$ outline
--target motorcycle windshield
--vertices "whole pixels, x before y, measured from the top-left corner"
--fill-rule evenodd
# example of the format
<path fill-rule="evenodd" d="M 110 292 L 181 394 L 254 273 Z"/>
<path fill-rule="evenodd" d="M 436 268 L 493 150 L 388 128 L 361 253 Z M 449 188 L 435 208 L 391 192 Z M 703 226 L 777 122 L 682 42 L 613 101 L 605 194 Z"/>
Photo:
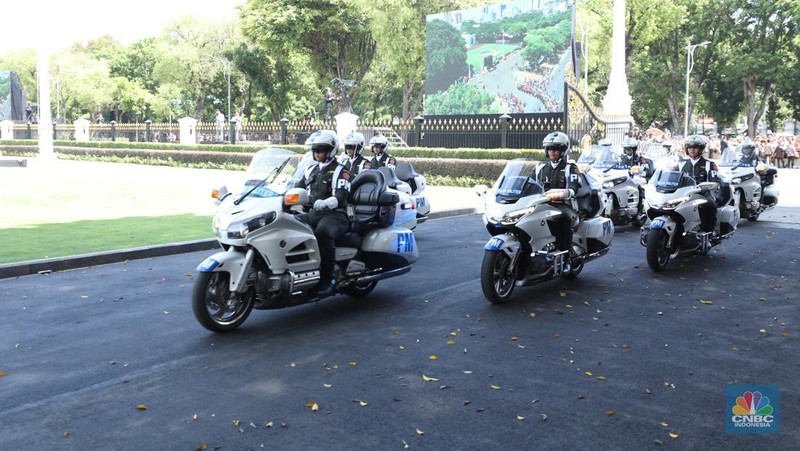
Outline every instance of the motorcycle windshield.
<path fill-rule="evenodd" d="M 289 150 L 277 148 L 261 149 L 254 155 L 246 173 L 246 181 L 243 188 L 242 193 L 248 193 L 247 196 L 260 198 L 281 196 L 286 191 L 294 173 L 302 161 L 302 156 Z"/>
<path fill-rule="evenodd" d="M 721 167 L 735 167 L 739 165 L 742 155 L 740 148 L 736 147 L 735 149 L 728 147 L 723 151 L 719 165 Z"/>
<path fill-rule="evenodd" d="M 499 202 L 512 202 L 526 196 L 545 193 L 543 187 L 533 178 L 535 173 L 536 163 L 523 159 L 515 159 L 507 162 L 506 166 L 494 185 L 493 188 Z"/>
<path fill-rule="evenodd" d="M 607 169 L 615 167 L 618 163 L 620 159 L 620 154 L 613 149 L 613 146 L 599 146 L 600 150 L 595 161 L 592 165 L 593 168 L 602 169 Z"/>
<path fill-rule="evenodd" d="M 651 179 L 649 183 L 656 188 L 657 192 L 666 193 L 671 193 L 676 191 L 680 188 L 697 185 L 695 179 L 689 175 L 680 171 L 672 171 L 658 170 Z"/>

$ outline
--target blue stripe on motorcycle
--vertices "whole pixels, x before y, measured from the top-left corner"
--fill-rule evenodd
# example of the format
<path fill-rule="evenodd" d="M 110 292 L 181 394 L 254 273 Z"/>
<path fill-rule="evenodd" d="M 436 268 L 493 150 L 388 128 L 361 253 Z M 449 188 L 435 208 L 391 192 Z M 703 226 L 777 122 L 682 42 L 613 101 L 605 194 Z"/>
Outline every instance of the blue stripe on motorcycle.
<path fill-rule="evenodd" d="M 485 246 L 485 250 L 497 250 L 501 249 L 504 243 L 504 240 L 500 238 L 494 237 L 489 240 Z"/>
<path fill-rule="evenodd" d="M 221 264 L 212 258 L 209 257 L 200 264 L 197 269 L 200 272 L 211 272 Z"/>

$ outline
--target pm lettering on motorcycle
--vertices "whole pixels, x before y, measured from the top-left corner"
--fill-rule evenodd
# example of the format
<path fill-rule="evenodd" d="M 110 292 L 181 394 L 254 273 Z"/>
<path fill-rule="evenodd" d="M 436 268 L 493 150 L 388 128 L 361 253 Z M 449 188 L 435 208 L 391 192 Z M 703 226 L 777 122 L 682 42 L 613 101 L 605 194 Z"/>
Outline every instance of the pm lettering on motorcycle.
<path fill-rule="evenodd" d="M 603 223 L 603 236 L 606 236 L 610 234 L 613 234 L 613 224 L 611 220 L 605 220 Z"/>
<path fill-rule="evenodd" d="M 397 252 L 409 253 L 413 252 L 414 248 L 414 243 L 413 234 L 410 232 L 404 232 L 402 233 L 398 233 L 396 242 L 397 244 Z"/>
<path fill-rule="evenodd" d="M 485 246 L 486 251 L 487 250 L 499 250 L 502 246 L 504 244 L 504 240 L 500 238 L 496 237 L 494 237 L 489 240 Z"/>

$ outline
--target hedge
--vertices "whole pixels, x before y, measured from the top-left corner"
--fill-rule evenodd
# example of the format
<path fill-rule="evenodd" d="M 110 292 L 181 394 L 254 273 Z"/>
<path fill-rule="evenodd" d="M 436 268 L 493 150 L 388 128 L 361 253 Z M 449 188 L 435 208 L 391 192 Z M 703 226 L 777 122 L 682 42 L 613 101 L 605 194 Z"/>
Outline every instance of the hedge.
<path fill-rule="evenodd" d="M 399 158 L 433 158 L 456 159 L 486 159 L 490 160 L 501 159 L 526 158 L 536 160 L 541 160 L 545 157 L 542 151 L 526 149 L 522 150 L 508 149 L 482 149 L 460 148 L 453 149 L 421 147 L 409 148 L 396 147 L 389 150 L 392 155 Z M 108 141 L 98 142 L 82 142 L 58 140 L 54 142 L 54 147 L 63 148 L 98 149 L 103 151 L 111 149 L 140 150 L 210 152 L 237 153 L 250 154 L 264 148 L 264 146 L 234 145 L 227 144 L 199 145 L 190 146 L 173 144 L 113 142 Z M 38 144 L 35 140 L 0 141 L 0 151 L 5 147 L 8 151 L 21 146 L 36 148 Z M 306 146 L 294 144 L 270 146 L 283 148 L 298 153 L 303 153 L 308 150 Z M 369 149 L 365 149 L 364 153 L 369 153 Z"/>

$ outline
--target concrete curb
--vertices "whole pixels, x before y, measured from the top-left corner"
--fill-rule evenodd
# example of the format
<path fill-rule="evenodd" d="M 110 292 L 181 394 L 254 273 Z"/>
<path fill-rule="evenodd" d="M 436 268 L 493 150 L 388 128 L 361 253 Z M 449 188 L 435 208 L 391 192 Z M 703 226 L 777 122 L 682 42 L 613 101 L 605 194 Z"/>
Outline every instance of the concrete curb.
<path fill-rule="evenodd" d="M 201 240 L 173 243 L 78 255 L 4 264 L 0 265 L 0 279 L 4 279 L 42 273 L 61 271 L 119 262 L 206 250 L 219 249 L 219 245 L 216 239 L 206 239 Z M 429 215 L 430 220 L 448 217 L 476 214 L 477 210 L 473 208 L 464 208 L 434 212 Z"/>

